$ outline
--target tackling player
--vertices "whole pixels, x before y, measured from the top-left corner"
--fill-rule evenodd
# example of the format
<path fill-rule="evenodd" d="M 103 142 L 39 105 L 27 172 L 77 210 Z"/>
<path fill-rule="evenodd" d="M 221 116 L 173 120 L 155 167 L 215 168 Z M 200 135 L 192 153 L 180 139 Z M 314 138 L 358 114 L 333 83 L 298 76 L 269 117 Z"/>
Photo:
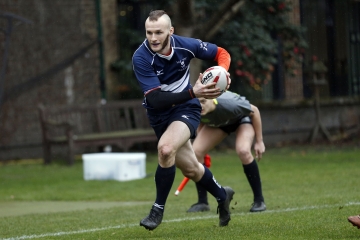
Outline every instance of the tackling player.
<path fill-rule="evenodd" d="M 251 152 L 251 148 L 255 137 L 254 149 L 256 158 L 260 160 L 265 150 L 262 133 L 262 126 L 260 113 L 257 107 L 249 103 L 245 98 L 233 92 L 227 91 L 217 98 L 212 100 L 203 98 L 199 98 L 202 107 L 201 116 L 201 126 L 199 127 L 197 136 L 193 143 L 193 147 L 196 155 L 199 162 L 203 163 L 205 155 L 231 133 L 235 132 L 236 136 L 236 140 L 235 149 L 242 163 L 244 172 L 252 189 L 254 197 L 254 201 L 250 210 L 252 212 L 257 212 L 266 210 L 262 189 L 260 175 L 257 163 Z M 210 211 L 207 198 L 207 193 L 203 187 L 196 183 L 198 195 L 198 202 L 191 206 L 188 212 Z"/>

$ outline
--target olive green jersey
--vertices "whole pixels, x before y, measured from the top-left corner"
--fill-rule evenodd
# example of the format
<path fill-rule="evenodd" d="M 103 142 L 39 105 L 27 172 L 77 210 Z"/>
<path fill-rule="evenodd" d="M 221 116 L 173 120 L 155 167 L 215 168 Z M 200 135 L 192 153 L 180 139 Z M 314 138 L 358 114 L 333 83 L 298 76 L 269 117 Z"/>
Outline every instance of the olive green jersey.
<path fill-rule="evenodd" d="M 216 106 L 215 110 L 201 117 L 201 122 L 207 125 L 214 127 L 221 127 L 225 126 L 230 125 L 236 122 L 240 119 L 249 115 L 252 111 L 250 103 L 246 98 L 235 93 L 230 91 L 226 91 L 221 95 L 217 98 L 213 100 Z"/>

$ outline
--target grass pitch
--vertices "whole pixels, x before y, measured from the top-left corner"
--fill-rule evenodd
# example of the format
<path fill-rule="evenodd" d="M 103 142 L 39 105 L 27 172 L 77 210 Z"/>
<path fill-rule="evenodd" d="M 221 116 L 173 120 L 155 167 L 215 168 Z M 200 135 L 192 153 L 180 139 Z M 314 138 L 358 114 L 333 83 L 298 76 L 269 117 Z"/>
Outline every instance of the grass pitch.
<path fill-rule="evenodd" d="M 220 184 L 231 186 L 235 191 L 234 199 L 231 204 L 232 219 L 227 227 L 218 228 L 218 217 L 216 213 L 216 201 L 209 195 L 211 211 L 203 213 L 186 213 L 187 209 L 197 200 L 194 182 L 189 182 L 178 197 L 173 194 L 183 178 L 179 170 L 167 202 L 163 223 L 156 229 L 150 232 L 139 226 L 139 221 L 147 215 L 155 198 L 155 187 L 153 177 L 157 164 L 157 156 L 153 153 L 147 153 L 147 178 L 127 182 L 109 181 L 83 181 L 82 160 L 76 161 L 75 165 L 70 167 L 57 163 L 45 167 L 42 163 L 23 164 L 15 163 L 0 166 L 0 240 L 9 239 L 157 239 L 356 239 L 360 238 L 360 231 L 347 222 L 347 216 L 360 214 L 360 192 L 359 181 L 360 157 L 359 143 L 350 146 L 342 147 L 331 145 L 313 147 L 301 146 L 268 149 L 259 164 L 263 185 L 263 192 L 268 210 L 261 213 L 249 213 L 252 200 L 252 194 L 241 165 L 234 151 L 211 151 L 212 161 L 211 169 Z"/>

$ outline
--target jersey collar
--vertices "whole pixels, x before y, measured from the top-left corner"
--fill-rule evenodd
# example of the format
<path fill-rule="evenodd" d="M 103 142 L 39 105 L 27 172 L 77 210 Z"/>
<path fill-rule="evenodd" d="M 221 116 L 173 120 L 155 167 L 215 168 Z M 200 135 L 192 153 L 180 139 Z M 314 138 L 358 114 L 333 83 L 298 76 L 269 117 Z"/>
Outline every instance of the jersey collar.
<path fill-rule="evenodd" d="M 167 60 L 170 60 L 174 54 L 174 49 L 175 48 L 171 47 L 171 53 L 168 55 L 164 55 L 157 53 L 156 53 L 158 56 Z"/>

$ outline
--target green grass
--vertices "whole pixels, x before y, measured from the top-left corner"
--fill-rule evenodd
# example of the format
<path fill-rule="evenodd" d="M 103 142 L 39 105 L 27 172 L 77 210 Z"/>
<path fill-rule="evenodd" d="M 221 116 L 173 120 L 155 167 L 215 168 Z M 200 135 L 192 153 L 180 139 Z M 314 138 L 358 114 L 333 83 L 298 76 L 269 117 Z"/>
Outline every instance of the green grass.
<path fill-rule="evenodd" d="M 162 239 L 359 239 L 360 231 L 347 222 L 347 216 L 360 214 L 359 161 L 360 151 L 358 146 L 337 147 L 332 145 L 318 147 L 300 146 L 268 149 L 259 163 L 263 185 L 263 191 L 268 210 L 262 213 L 248 213 L 252 202 L 252 194 L 246 179 L 240 162 L 233 151 L 211 151 L 212 161 L 211 169 L 220 184 L 230 186 L 236 191 L 232 205 L 232 219 L 227 227 L 222 228 L 218 227 L 218 218 L 216 214 L 216 201 L 210 196 L 211 212 L 190 214 L 185 211 L 197 200 L 194 183 L 190 182 L 177 198 L 173 193 L 183 178 L 179 170 L 167 203 L 163 223 L 155 230 L 150 232 L 139 226 L 140 219 L 147 215 L 155 198 L 155 188 L 153 176 L 157 163 L 157 156 L 151 153 L 147 155 L 147 172 L 150 176 L 144 179 L 126 182 L 110 181 L 83 181 L 82 161 L 77 161 L 72 168 L 59 163 L 45 166 L 40 163 L 24 164 L 9 164 L 0 166 L 0 239 Z"/>

